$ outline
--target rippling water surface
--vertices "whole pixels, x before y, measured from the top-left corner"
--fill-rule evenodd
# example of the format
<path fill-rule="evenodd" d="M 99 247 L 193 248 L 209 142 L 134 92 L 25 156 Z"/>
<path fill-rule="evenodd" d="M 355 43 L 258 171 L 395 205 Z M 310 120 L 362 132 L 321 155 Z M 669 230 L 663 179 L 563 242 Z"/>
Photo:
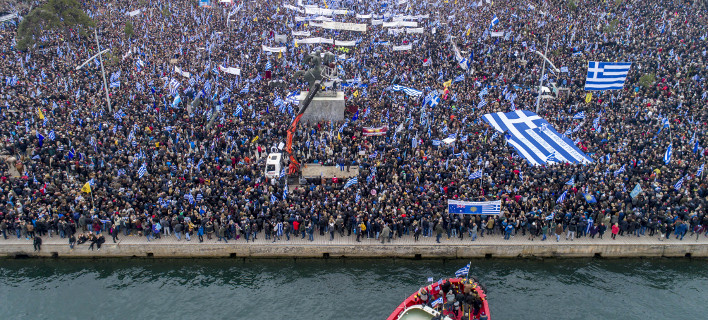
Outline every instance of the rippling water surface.
<path fill-rule="evenodd" d="M 397 305 L 426 282 L 427 277 L 439 278 L 451 275 L 468 261 L 356 260 L 142 260 L 117 260 L 0 260 L 0 319 L 385 319 Z M 708 313 L 708 262 L 700 260 L 472 260 L 471 274 L 477 275 L 487 288 L 493 319 L 701 319 Z"/>

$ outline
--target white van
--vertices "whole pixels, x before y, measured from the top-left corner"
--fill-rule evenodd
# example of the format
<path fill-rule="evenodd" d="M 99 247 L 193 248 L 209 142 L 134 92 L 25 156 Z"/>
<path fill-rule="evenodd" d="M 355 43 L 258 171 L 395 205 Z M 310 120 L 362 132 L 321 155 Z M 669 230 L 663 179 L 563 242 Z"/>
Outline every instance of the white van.
<path fill-rule="evenodd" d="M 282 153 L 269 153 L 267 160 L 266 158 L 265 177 L 271 179 L 275 179 L 279 178 L 280 173 L 283 168 Z"/>

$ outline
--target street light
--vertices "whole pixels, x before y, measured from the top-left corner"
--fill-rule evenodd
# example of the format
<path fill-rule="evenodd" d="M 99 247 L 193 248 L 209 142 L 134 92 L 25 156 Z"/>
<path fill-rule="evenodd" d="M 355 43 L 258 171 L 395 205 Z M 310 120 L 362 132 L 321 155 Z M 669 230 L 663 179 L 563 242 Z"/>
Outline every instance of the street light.
<path fill-rule="evenodd" d="M 106 93 L 106 98 L 108 105 L 109 112 L 113 112 L 112 111 L 108 90 L 108 86 L 106 80 L 104 68 L 102 59 L 102 55 L 111 49 L 106 49 L 101 51 L 88 59 L 82 64 L 76 67 L 77 72 L 79 70 L 91 61 L 97 57 L 98 57 L 100 62 L 103 80 L 105 95 Z M 95 29 L 95 33 L 97 45 L 97 48 L 100 48 L 100 43 L 99 45 L 98 38 L 97 29 Z"/>
<path fill-rule="evenodd" d="M 536 104 L 536 108 L 535 112 L 538 113 L 539 109 L 542 90 L 542 86 L 545 74 L 545 65 L 547 60 L 550 64 L 550 62 L 544 55 L 537 51 L 533 51 L 541 55 L 544 59 L 542 69 L 542 73 L 540 79 L 539 87 L 538 92 Z M 548 49 L 549 40 L 549 36 L 547 34 L 547 41 L 545 51 L 546 53 Z M 554 69 L 556 69 L 554 65 L 551 62 L 551 67 L 552 65 Z"/>

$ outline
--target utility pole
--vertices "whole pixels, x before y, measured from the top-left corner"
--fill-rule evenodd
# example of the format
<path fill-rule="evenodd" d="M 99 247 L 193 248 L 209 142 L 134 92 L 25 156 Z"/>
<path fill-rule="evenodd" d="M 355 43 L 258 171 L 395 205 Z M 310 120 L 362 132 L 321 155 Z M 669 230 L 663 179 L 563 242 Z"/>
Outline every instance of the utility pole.
<path fill-rule="evenodd" d="M 109 95 L 108 90 L 104 68 L 104 67 L 101 54 L 99 54 L 99 59 L 101 67 L 102 74 L 104 87 L 105 94 L 109 112 L 112 112 L 112 109 Z M 100 49 L 99 39 L 98 41 L 97 27 L 95 30 L 95 34 L 97 46 L 98 49 Z"/>
<path fill-rule="evenodd" d="M 539 111 L 540 101 L 542 92 L 543 78 L 545 74 L 545 69 L 546 59 L 544 59 L 543 62 L 542 71 L 540 79 L 539 87 L 536 104 L 536 108 L 535 112 L 538 113 Z M 547 35 L 547 41 L 545 49 L 544 54 L 547 53 L 549 41 L 549 35 Z"/>

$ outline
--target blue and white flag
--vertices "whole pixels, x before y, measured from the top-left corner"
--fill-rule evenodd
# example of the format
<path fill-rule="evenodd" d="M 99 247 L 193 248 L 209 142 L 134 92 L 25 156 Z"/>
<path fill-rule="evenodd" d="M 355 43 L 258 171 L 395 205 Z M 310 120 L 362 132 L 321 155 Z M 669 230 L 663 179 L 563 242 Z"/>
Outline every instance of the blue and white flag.
<path fill-rule="evenodd" d="M 139 169 L 138 172 L 138 177 L 141 178 L 147 173 L 146 163 L 143 163 Z"/>
<path fill-rule="evenodd" d="M 270 60 L 269 60 L 266 62 L 265 69 L 267 71 L 271 70 L 272 66 Z"/>
<path fill-rule="evenodd" d="M 619 90 L 622 90 L 632 63 L 630 62 L 606 62 L 588 61 L 588 70 L 586 79 L 585 90 L 590 91 Z"/>
<path fill-rule="evenodd" d="M 468 277 L 466 276 L 468 276 L 471 265 L 471 263 L 468 263 L 465 267 L 461 268 L 455 272 L 455 276 L 458 278 Z"/>
<path fill-rule="evenodd" d="M 448 212 L 451 214 L 470 214 L 493 215 L 499 215 L 501 212 L 501 200 L 493 201 L 476 202 L 472 202 L 452 200 L 448 200 Z"/>
<path fill-rule="evenodd" d="M 704 168 L 704 164 L 702 164 L 698 169 L 696 175 L 697 176 L 702 176 L 702 175 Z"/>
<path fill-rule="evenodd" d="M 249 92 L 250 91 L 249 87 L 249 83 L 246 83 L 246 85 L 240 92 L 240 94 L 244 94 Z"/>
<path fill-rule="evenodd" d="M 614 172 L 614 176 L 618 176 L 620 174 L 625 172 L 626 170 L 626 165 L 623 165 L 622 167 Z"/>
<path fill-rule="evenodd" d="M 51 130 L 48 135 L 47 138 L 48 136 L 49 140 L 55 140 L 56 137 L 55 134 L 54 130 Z"/>
<path fill-rule="evenodd" d="M 468 179 L 472 180 L 474 179 L 481 178 L 483 174 L 483 170 L 481 169 L 478 170 L 469 175 Z"/>
<path fill-rule="evenodd" d="M 499 19 L 497 18 L 496 14 L 495 14 L 492 19 L 491 21 L 490 28 L 491 29 L 499 23 Z"/>
<path fill-rule="evenodd" d="M 568 185 L 575 185 L 575 180 L 574 176 L 572 177 L 571 178 L 571 179 L 564 184 Z"/>
<path fill-rule="evenodd" d="M 369 80 L 370 85 L 372 83 L 376 83 L 378 82 L 378 78 L 375 76 L 373 77 Z"/>
<path fill-rule="evenodd" d="M 546 162 L 560 162 L 556 157 L 556 152 L 554 151 L 550 153 L 548 157 L 547 156 Z"/>
<path fill-rule="evenodd" d="M 443 302 L 443 298 L 441 295 L 440 297 L 432 302 L 431 305 L 433 307 L 437 306 L 438 304 L 442 304 Z"/>
<path fill-rule="evenodd" d="M 672 145 L 670 144 L 663 158 L 663 160 L 667 165 L 669 164 L 671 160 L 672 150 Z"/>
<path fill-rule="evenodd" d="M 680 190 L 685 179 L 685 176 L 683 177 L 674 185 L 674 189 L 677 191 L 681 191 Z"/>
<path fill-rule="evenodd" d="M 453 83 L 455 83 L 459 82 L 464 81 L 465 77 L 465 76 L 466 75 L 462 74 L 458 76 L 453 80 Z"/>
<path fill-rule="evenodd" d="M 566 192 L 565 190 L 557 200 L 556 203 L 561 203 L 565 201 L 567 193 L 567 189 Z"/>
<path fill-rule="evenodd" d="M 358 183 L 358 178 L 356 177 L 352 177 L 354 178 L 349 179 L 345 185 L 344 186 L 345 189 Z"/>
<path fill-rule="evenodd" d="M 570 139 L 564 138 L 545 120 L 532 112 L 518 110 L 513 112 L 487 114 L 483 116 L 483 120 L 490 124 L 499 132 L 508 132 L 507 138 L 507 142 L 515 148 L 519 155 L 528 161 L 531 165 L 541 165 L 546 163 L 549 155 L 555 151 L 555 157 L 561 162 L 581 163 L 586 164 L 593 161 L 574 145 Z M 546 129 L 541 130 L 544 124 Z"/>
<path fill-rule="evenodd" d="M 274 196 L 276 195 L 271 195 L 270 200 L 271 203 L 275 203 L 277 200 L 278 199 Z"/>
<path fill-rule="evenodd" d="M 408 95 L 411 96 L 420 96 L 424 93 L 423 92 L 415 89 L 399 85 L 393 85 L 388 88 L 393 91 L 402 91 Z"/>
<path fill-rule="evenodd" d="M 585 112 L 583 111 L 581 112 L 579 112 L 573 116 L 573 119 L 584 119 L 585 117 Z"/>

